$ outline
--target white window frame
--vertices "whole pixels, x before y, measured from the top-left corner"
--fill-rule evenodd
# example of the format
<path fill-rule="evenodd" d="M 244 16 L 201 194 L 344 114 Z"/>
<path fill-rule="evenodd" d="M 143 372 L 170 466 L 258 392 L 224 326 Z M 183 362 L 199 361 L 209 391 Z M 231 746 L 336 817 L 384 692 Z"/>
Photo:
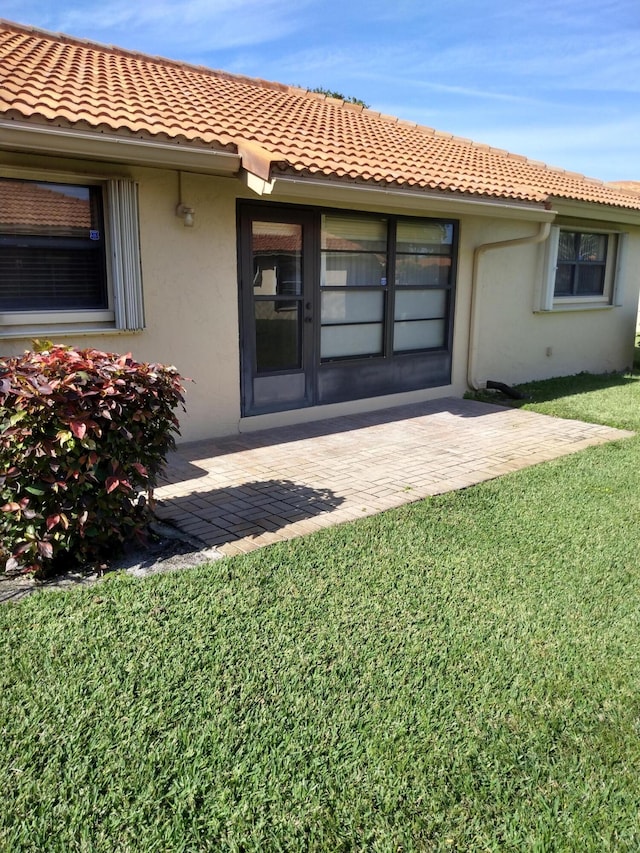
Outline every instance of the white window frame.
<path fill-rule="evenodd" d="M 622 305 L 623 297 L 622 290 L 624 262 L 626 254 L 627 234 L 620 231 L 591 227 L 587 224 L 577 225 L 552 225 L 546 248 L 541 305 L 539 311 L 570 311 L 609 308 Z M 555 296 L 555 285 L 559 240 L 561 231 L 604 235 L 608 237 L 604 287 L 603 294 L 559 296 Z"/>
<path fill-rule="evenodd" d="M 107 307 L 103 309 L 70 311 L 14 311 L 0 312 L 0 338 L 44 335 L 111 332 L 118 331 L 141 331 L 144 327 L 144 312 L 139 230 L 138 184 L 130 179 L 124 178 L 105 179 L 70 173 L 50 173 L 30 170 L 2 169 L 0 177 L 84 186 L 99 186 L 102 190 L 105 236 L 105 255 L 107 298 Z"/>

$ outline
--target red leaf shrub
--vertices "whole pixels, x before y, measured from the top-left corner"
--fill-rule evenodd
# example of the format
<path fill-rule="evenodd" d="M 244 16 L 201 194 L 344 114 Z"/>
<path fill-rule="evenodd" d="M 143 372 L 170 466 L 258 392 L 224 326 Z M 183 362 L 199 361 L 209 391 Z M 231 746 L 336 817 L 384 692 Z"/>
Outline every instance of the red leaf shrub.
<path fill-rule="evenodd" d="M 97 559 L 135 535 L 142 535 L 148 520 L 143 493 L 151 490 L 180 429 L 174 410 L 184 403 L 182 378 L 174 367 L 136 362 L 127 354 L 123 355 L 51 345 L 47 350 L 0 361 L 0 569 L 43 572 L 62 555 L 85 561 Z"/>

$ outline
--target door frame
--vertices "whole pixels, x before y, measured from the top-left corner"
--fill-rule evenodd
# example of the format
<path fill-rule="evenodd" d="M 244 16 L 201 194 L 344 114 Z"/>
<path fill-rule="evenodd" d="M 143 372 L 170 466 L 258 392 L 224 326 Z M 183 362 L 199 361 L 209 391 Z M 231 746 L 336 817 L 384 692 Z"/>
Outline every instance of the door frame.
<path fill-rule="evenodd" d="M 454 332 L 459 230 L 459 221 L 449 217 L 365 211 L 328 207 L 314 207 L 239 199 L 237 205 L 238 277 L 240 348 L 241 417 L 266 414 L 441 387 L 451 384 Z M 451 258 L 448 281 L 424 289 L 446 290 L 445 333 L 442 345 L 416 350 L 394 352 L 392 346 L 392 325 L 395 319 L 394 305 L 397 287 L 394 283 L 385 293 L 385 353 L 379 356 L 351 357 L 321 360 L 321 215 L 333 212 L 361 216 L 384 216 L 388 221 L 387 259 L 394 271 L 398 223 L 407 220 L 437 222 L 452 228 L 451 250 L 444 255 Z M 256 365 L 253 287 L 253 256 L 250 224 L 252 220 L 300 223 L 303 228 L 303 259 L 302 272 L 304 301 L 310 305 L 307 323 L 302 323 L 303 366 L 301 370 L 274 372 L 273 376 L 295 377 L 304 374 L 304 393 L 297 398 L 278 399 L 274 402 L 254 394 L 254 381 L 257 375 Z M 248 274 L 251 287 L 246 287 Z"/>
<path fill-rule="evenodd" d="M 312 406 L 316 401 L 317 375 L 316 353 L 319 342 L 319 299 L 318 272 L 316 268 L 317 214 L 308 209 L 282 205 L 253 203 L 249 201 L 239 201 L 237 214 L 238 226 L 238 278 L 240 325 L 241 416 L 245 417 Z M 253 221 L 290 223 L 301 226 L 302 240 L 301 271 L 301 295 L 295 299 L 301 303 L 299 322 L 301 368 L 258 373 L 257 368 L 253 278 L 254 274 L 252 238 L 252 225 Z M 293 395 L 277 400 L 278 388 Z M 265 395 L 269 396 L 269 385 L 275 389 L 273 399 L 265 402 Z M 300 395 L 296 396 L 296 387 L 302 388 Z"/>

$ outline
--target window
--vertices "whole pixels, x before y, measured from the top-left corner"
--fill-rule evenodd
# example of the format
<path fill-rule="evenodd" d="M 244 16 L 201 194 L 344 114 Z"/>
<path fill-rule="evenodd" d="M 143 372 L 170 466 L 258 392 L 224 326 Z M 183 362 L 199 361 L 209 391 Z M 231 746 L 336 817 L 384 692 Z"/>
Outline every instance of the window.
<path fill-rule="evenodd" d="M 137 197 L 135 184 L 125 180 L 79 183 L 0 178 L 0 324 L 3 334 L 17 334 L 62 329 L 142 329 L 143 319 L 138 239 Z"/>
<path fill-rule="evenodd" d="M 609 236 L 604 234 L 573 231 L 560 231 L 559 237 L 554 297 L 575 296 L 595 296 L 604 294 L 607 255 Z"/>
<path fill-rule="evenodd" d="M 394 353 L 444 347 L 447 339 L 448 296 L 450 284 L 452 259 L 453 227 L 451 223 L 400 220 L 397 225 L 396 242 L 395 304 L 393 344 Z"/>
<path fill-rule="evenodd" d="M 448 341 L 450 292 L 452 286 L 453 222 L 341 214 L 323 214 L 321 229 L 321 362 L 339 359 L 384 356 L 446 348 Z"/>
<path fill-rule="evenodd" d="M 603 231 L 553 227 L 549 238 L 547 253 L 548 264 L 547 279 L 542 308 L 548 310 L 595 307 L 619 304 L 620 290 L 617 280 L 620 273 L 625 234 Z"/>
<path fill-rule="evenodd" d="M 321 359 L 382 355 L 384 344 L 384 308 L 387 280 L 387 236 L 388 224 L 386 219 L 324 214 L 322 218 L 321 247 Z"/>

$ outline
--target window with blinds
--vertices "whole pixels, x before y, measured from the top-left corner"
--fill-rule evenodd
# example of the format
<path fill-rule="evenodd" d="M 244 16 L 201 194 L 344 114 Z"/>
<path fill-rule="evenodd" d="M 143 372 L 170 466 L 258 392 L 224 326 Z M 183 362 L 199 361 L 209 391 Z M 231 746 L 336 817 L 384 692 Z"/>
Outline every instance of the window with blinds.
<path fill-rule="evenodd" d="M 132 330 L 143 328 L 142 289 L 138 234 L 137 188 L 133 182 L 121 179 L 95 183 L 80 184 L 1 177 L 0 182 L 0 326 L 53 326 L 57 323 L 90 325 Z"/>
<path fill-rule="evenodd" d="M 627 253 L 627 234 L 620 231 L 589 230 L 583 231 L 568 227 L 552 226 L 546 247 L 539 306 L 534 310 L 547 311 L 571 311 L 622 305 Z"/>
<path fill-rule="evenodd" d="M 367 214 L 327 213 L 321 219 L 321 361 L 325 362 L 343 359 L 386 357 L 446 348 L 449 338 L 454 234 L 454 222 L 417 218 L 384 217 Z"/>
<path fill-rule="evenodd" d="M 108 309 L 108 296 L 105 263 L 105 246 L 101 187 L 85 186 L 8 179 L 0 179 L 0 311 L 39 311 Z"/>

